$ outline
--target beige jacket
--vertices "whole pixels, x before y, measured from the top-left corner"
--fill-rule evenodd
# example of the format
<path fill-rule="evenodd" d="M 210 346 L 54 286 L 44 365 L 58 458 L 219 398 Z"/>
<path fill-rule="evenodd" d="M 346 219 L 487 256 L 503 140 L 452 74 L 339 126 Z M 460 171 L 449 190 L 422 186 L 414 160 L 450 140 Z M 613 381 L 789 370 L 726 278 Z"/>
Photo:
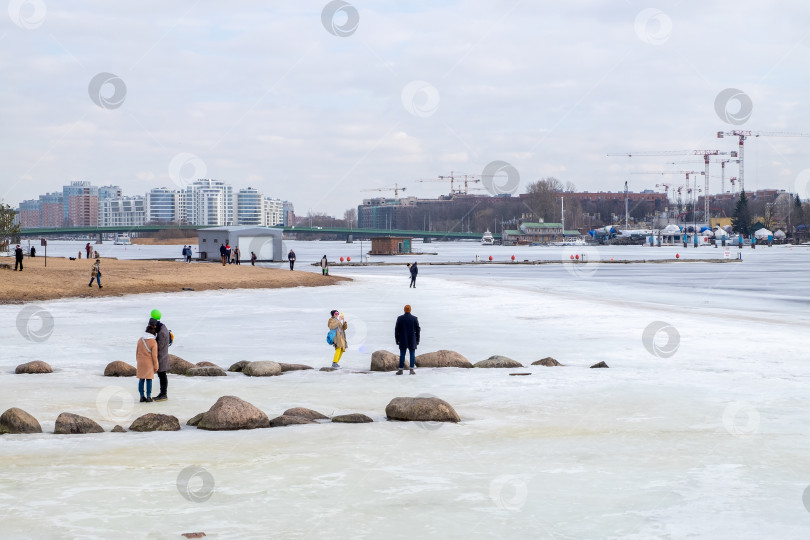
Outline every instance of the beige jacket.
<path fill-rule="evenodd" d="M 136 358 L 137 370 L 136 375 L 138 379 L 152 379 L 159 367 L 158 358 L 158 347 L 157 342 L 154 336 L 148 333 L 144 333 L 143 337 L 138 340 L 136 351 Z"/>
<path fill-rule="evenodd" d="M 344 320 L 342 326 L 338 318 L 331 317 L 328 322 L 328 327 L 330 330 L 337 329 L 334 341 L 334 347 L 343 349 L 344 351 L 347 350 L 347 342 L 345 334 L 345 330 L 347 329 L 347 324 Z"/>

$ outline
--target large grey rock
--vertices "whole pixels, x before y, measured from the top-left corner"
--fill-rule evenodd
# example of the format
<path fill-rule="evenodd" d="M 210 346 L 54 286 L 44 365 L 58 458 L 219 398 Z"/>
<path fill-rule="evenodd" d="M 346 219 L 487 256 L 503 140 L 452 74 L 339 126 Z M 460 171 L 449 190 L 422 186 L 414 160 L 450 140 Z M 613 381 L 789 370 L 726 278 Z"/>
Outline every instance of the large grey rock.
<path fill-rule="evenodd" d="M 609 368 L 609 366 L 603 361 L 598 362 L 598 363 L 591 366 L 589 367 L 594 368 Z"/>
<path fill-rule="evenodd" d="M 15 374 L 39 374 L 52 373 L 53 371 L 49 364 L 43 361 L 32 361 L 17 366 L 15 370 Z"/>
<path fill-rule="evenodd" d="M 195 365 L 173 354 L 169 354 L 169 359 L 170 367 L 169 372 L 173 374 L 180 375 L 184 375 L 190 369 L 196 367 Z"/>
<path fill-rule="evenodd" d="M 332 418 L 332 422 L 341 423 L 369 423 L 374 421 L 366 415 L 359 413 L 350 413 L 352 414 L 337 415 Z"/>
<path fill-rule="evenodd" d="M 201 361 L 196 364 L 197 367 L 220 367 L 215 364 L 209 361 Z"/>
<path fill-rule="evenodd" d="M 203 367 L 193 367 L 187 370 L 185 374 L 187 376 L 227 376 L 227 374 L 224 370 L 219 367 L 215 366 L 207 366 Z"/>
<path fill-rule="evenodd" d="M 54 434 L 76 434 L 99 433 L 104 432 L 104 429 L 97 423 L 91 419 L 86 417 L 71 413 L 63 412 L 58 417 L 55 423 Z"/>
<path fill-rule="evenodd" d="M 399 359 L 399 355 L 385 350 L 379 350 L 372 353 L 371 360 L 370 370 L 380 372 L 396 371 L 398 369 Z"/>
<path fill-rule="evenodd" d="M 122 361 L 113 361 L 106 366 L 104 372 L 104 376 L 109 377 L 132 377 L 136 376 L 137 371 L 135 366 Z"/>
<path fill-rule="evenodd" d="M 244 366 L 250 363 L 250 361 L 245 360 L 234 363 L 228 369 L 229 372 L 242 372 Z"/>
<path fill-rule="evenodd" d="M 112 432 L 119 433 L 123 433 L 127 431 L 122 427 L 123 426 L 118 425 L 117 425 L 110 431 Z"/>
<path fill-rule="evenodd" d="M 190 426 L 195 427 L 198 425 L 205 413 L 199 413 L 187 421 L 186 425 Z"/>
<path fill-rule="evenodd" d="M 301 364 L 282 363 L 278 363 L 281 369 L 282 373 L 290 371 L 311 370 L 315 368 L 307 365 Z"/>
<path fill-rule="evenodd" d="M 457 352 L 448 350 L 440 350 L 434 352 L 422 354 L 415 357 L 415 362 L 417 367 L 448 367 L 469 368 L 473 367 L 467 358 Z"/>
<path fill-rule="evenodd" d="M 519 368 L 524 367 L 522 364 L 510 358 L 498 355 L 494 355 L 485 360 L 476 363 L 473 367 L 478 368 Z"/>
<path fill-rule="evenodd" d="M 386 414 L 388 418 L 392 420 L 415 421 L 446 422 L 459 422 L 460 418 L 451 405 L 443 400 L 433 397 L 397 397 L 392 400 L 386 408 Z"/>
<path fill-rule="evenodd" d="M 5 433 L 12 434 L 42 433 L 41 427 L 38 421 L 30 414 L 16 407 L 12 407 L 5 411 L 0 417 L 0 435 Z"/>
<path fill-rule="evenodd" d="M 181 429 L 178 419 L 174 416 L 154 413 L 148 413 L 135 419 L 128 429 L 131 431 L 141 432 L 164 431 L 177 431 Z"/>
<path fill-rule="evenodd" d="M 269 361 L 259 361 L 255 362 L 252 362 L 243 367 L 242 373 L 248 376 L 257 377 L 276 376 L 282 374 L 281 367 L 277 362 Z"/>
<path fill-rule="evenodd" d="M 547 357 L 540 360 L 533 362 L 532 365 L 538 365 L 550 367 L 559 366 L 564 366 L 552 357 Z"/>
<path fill-rule="evenodd" d="M 316 423 L 315 421 L 304 417 L 298 416 L 294 416 L 282 415 L 277 417 L 270 420 L 270 427 L 280 427 L 290 425 L 307 424 L 311 424 Z"/>
<path fill-rule="evenodd" d="M 205 413 L 197 425 L 197 429 L 212 430 L 243 430 L 269 427 L 270 423 L 266 414 L 253 405 L 235 396 L 223 396 Z"/>
<path fill-rule="evenodd" d="M 312 420 L 322 420 L 330 418 L 316 411 L 307 408 L 301 407 L 296 407 L 284 411 L 283 415 L 288 416 L 295 416 L 305 418 Z"/>

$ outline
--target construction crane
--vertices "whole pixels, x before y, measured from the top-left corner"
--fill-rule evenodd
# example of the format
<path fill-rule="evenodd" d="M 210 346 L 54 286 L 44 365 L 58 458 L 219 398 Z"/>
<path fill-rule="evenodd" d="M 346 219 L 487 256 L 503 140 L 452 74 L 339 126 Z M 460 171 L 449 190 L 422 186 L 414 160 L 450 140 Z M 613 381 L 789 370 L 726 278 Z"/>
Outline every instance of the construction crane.
<path fill-rule="evenodd" d="M 740 163 L 740 159 L 738 158 L 736 159 L 726 159 L 720 160 L 721 168 L 721 194 L 724 194 L 725 168 L 726 163 L 733 162 Z M 732 195 L 734 190 L 732 188 Z M 734 182 L 732 182 L 733 187 Z M 736 178 L 733 179 L 736 181 Z"/>
<path fill-rule="evenodd" d="M 717 150 L 680 150 L 676 151 L 646 151 L 631 153 L 609 153 L 608 156 L 625 156 L 629 157 L 638 156 L 657 156 L 680 155 L 701 155 L 704 157 L 705 173 L 705 200 L 704 217 L 708 222 L 709 218 L 709 170 L 710 156 L 715 155 L 729 155 L 733 158 L 736 158 L 738 154 L 734 151 L 728 152 L 724 152 Z"/>
<path fill-rule="evenodd" d="M 468 187 L 470 183 L 476 183 L 482 180 L 475 175 L 455 173 L 452 170 L 449 176 L 445 176 L 441 175 L 434 179 L 428 179 L 418 180 L 418 182 L 450 182 L 450 191 L 451 195 L 455 193 L 462 193 L 466 195 L 471 188 Z M 464 189 L 460 188 L 456 190 L 453 184 L 457 181 L 462 182 L 461 177 L 463 176 Z"/>
<path fill-rule="evenodd" d="M 741 130 L 726 131 L 717 131 L 717 138 L 723 138 L 726 136 L 735 136 L 739 138 L 739 147 L 738 151 L 739 163 L 739 177 L 740 191 L 744 191 L 744 142 L 747 137 L 774 136 L 779 137 L 810 137 L 810 134 L 798 133 L 749 131 Z"/>
<path fill-rule="evenodd" d="M 687 191 L 688 194 L 691 194 L 692 190 L 690 187 L 690 176 L 694 175 L 696 176 L 701 175 L 705 175 L 706 173 L 702 171 L 642 171 L 640 172 L 633 172 L 630 174 L 658 174 L 662 175 L 679 174 L 685 175 Z M 680 207 L 680 200 L 681 186 L 678 189 L 679 199 L 678 204 Z M 667 187 L 664 189 L 668 190 L 671 184 L 662 184 Z M 695 185 L 697 182 L 697 178 L 695 178 Z M 660 186 L 656 183 L 656 187 Z M 708 216 L 706 218 L 708 221 Z"/>
<path fill-rule="evenodd" d="M 372 191 L 394 191 L 395 199 L 399 199 L 399 191 L 404 191 L 408 188 L 404 187 L 399 187 L 396 182 L 393 187 L 376 188 L 360 190 L 365 192 Z"/>
<path fill-rule="evenodd" d="M 730 180 L 730 182 L 732 186 L 732 196 L 735 192 L 735 184 L 737 181 L 737 177 L 731 177 Z"/>

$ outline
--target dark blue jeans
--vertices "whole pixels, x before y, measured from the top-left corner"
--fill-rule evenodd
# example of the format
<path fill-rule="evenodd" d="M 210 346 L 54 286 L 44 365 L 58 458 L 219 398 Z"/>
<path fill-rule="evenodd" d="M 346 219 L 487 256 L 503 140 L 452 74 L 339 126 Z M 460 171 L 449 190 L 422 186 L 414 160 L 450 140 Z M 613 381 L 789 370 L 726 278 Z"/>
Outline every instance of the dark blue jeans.
<path fill-rule="evenodd" d="M 94 280 L 97 281 L 98 286 L 101 287 L 100 280 L 100 276 L 92 276 L 89 285 L 91 286 Z"/>
<path fill-rule="evenodd" d="M 138 387 L 139 391 L 141 397 L 144 397 L 144 382 L 146 382 L 146 397 L 151 397 L 153 379 L 139 379 L 139 383 Z"/>
<path fill-rule="evenodd" d="M 410 354 L 410 369 L 413 369 L 415 366 L 415 351 L 412 349 L 400 349 L 399 369 L 403 369 L 404 365 L 406 350 L 409 350 Z"/>

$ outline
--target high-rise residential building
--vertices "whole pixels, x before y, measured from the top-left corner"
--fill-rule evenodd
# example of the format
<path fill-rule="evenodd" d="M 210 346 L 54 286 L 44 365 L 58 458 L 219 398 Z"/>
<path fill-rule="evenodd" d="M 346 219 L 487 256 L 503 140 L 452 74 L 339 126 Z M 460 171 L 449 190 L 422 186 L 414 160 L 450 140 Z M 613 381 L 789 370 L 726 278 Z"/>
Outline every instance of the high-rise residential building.
<path fill-rule="evenodd" d="M 69 227 L 74 227 L 89 226 L 93 227 L 98 226 L 99 195 L 99 190 L 97 186 L 93 186 L 89 181 L 74 181 L 69 184 L 71 185 L 63 187 L 63 225 Z"/>
<path fill-rule="evenodd" d="M 40 195 L 39 200 L 41 207 L 41 216 L 40 227 L 61 227 L 63 223 L 64 207 L 64 198 L 62 193 L 54 192 Z"/>
<path fill-rule="evenodd" d="M 263 218 L 264 204 L 263 195 L 254 188 L 249 187 L 240 190 L 237 195 L 236 225 L 248 225 L 259 226 L 263 225 Z"/>
<path fill-rule="evenodd" d="M 20 203 L 19 208 L 19 220 L 21 228 L 36 228 L 41 227 L 41 201 L 37 199 L 33 200 L 25 200 Z"/>
<path fill-rule="evenodd" d="M 295 225 L 295 216 L 293 203 L 284 200 L 283 205 L 283 220 L 282 224 L 286 226 Z"/>
<path fill-rule="evenodd" d="M 140 226 L 144 225 L 146 221 L 146 210 L 145 199 L 142 195 L 133 197 L 106 198 L 100 202 L 99 219 L 101 227 L 119 227 L 123 226 L 127 227 Z"/>
<path fill-rule="evenodd" d="M 211 179 L 200 179 L 186 187 L 186 208 L 188 223 L 195 225 L 229 226 L 234 224 L 234 204 L 233 193 L 231 185 L 219 180 Z"/>
<path fill-rule="evenodd" d="M 98 188 L 98 192 L 99 200 L 110 199 L 119 199 L 123 197 L 123 192 L 121 187 L 117 186 L 102 186 Z"/>
<path fill-rule="evenodd" d="M 151 223 L 182 224 L 187 223 L 186 212 L 186 193 L 182 191 L 174 190 L 164 187 L 152 189 L 146 193 L 146 209 L 147 213 L 146 222 Z"/>
<path fill-rule="evenodd" d="M 284 220 L 284 202 L 279 199 L 275 199 L 268 197 L 263 198 L 262 213 L 262 219 L 261 226 L 271 226 L 282 225 Z"/>

